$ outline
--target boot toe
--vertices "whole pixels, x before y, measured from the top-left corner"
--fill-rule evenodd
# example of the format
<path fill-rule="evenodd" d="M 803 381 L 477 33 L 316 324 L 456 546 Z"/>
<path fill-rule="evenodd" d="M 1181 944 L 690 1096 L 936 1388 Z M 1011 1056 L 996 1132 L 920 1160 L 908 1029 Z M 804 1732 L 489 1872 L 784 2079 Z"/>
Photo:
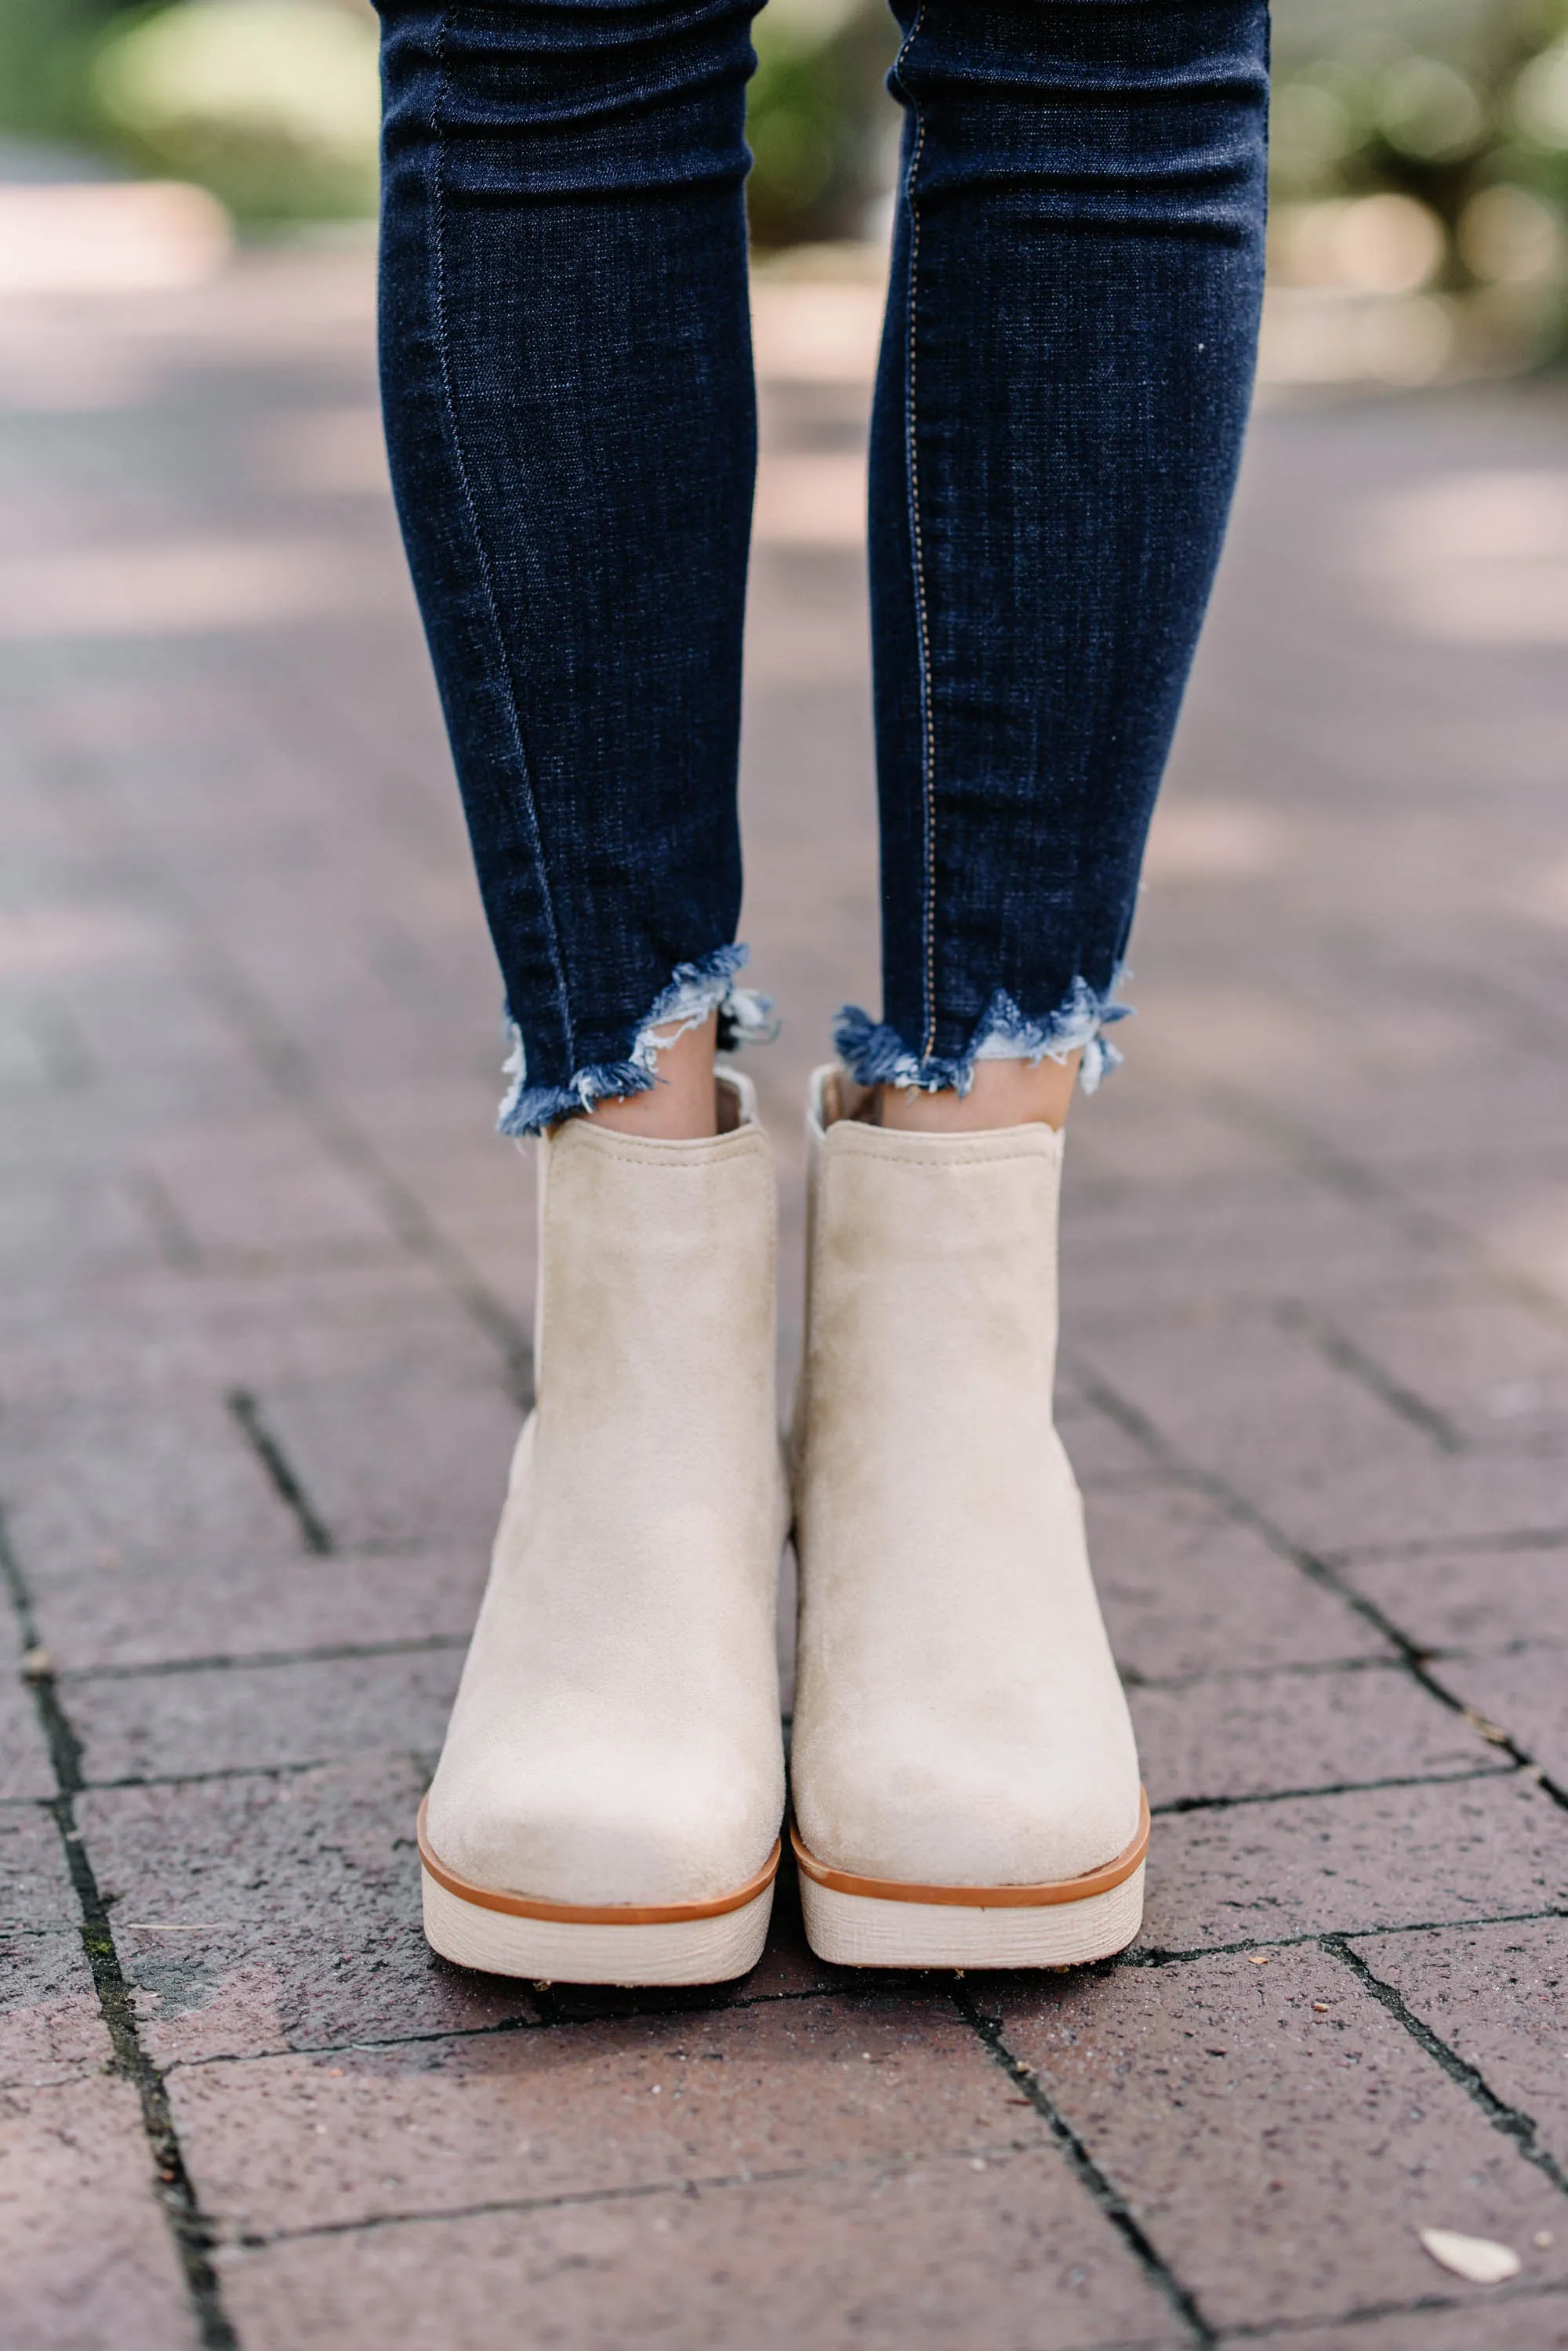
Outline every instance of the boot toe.
<path fill-rule="evenodd" d="M 439 1777 L 432 1790 L 428 1826 L 433 1847 L 448 1868 L 478 1887 L 567 1904 L 655 1906 L 720 1898 L 747 1882 L 767 1860 L 781 1802 L 769 1808 L 767 1792 L 741 1785 L 731 1757 L 727 1773 L 717 1758 L 617 1754 L 595 1749 L 576 1755 L 557 1750 L 526 1771 L 490 1772 L 471 1788 L 444 1790 Z"/>
<path fill-rule="evenodd" d="M 883 1733 L 873 1743 L 844 1745 L 800 1775 L 798 1814 L 801 1837 L 815 1858 L 838 1870 L 906 1884 L 988 1886 L 1033 1885 L 1073 1878 L 1102 1866 L 1125 1849 L 1138 1831 L 1139 1787 L 1134 1753 L 1069 1752 L 954 1744 L 935 1751 L 932 1739 L 891 1742 Z"/>

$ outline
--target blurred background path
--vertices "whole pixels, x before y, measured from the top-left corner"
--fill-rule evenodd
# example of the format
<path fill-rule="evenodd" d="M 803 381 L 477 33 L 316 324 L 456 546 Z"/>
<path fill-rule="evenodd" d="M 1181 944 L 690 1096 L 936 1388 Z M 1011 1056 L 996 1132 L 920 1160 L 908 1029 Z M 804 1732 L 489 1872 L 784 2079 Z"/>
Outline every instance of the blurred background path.
<path fill-rule="evenodd" d="M 17 2351 L 536 2345 L 1080 2351 L 1280 2338 L 1321 2351 L 1562 2351 L 1568 2343 L 1568 410 L 1560 378 L 1505 380 L 1463 291 L 1412 280 L 1411 212 L 1314 215 L 1382 286 L 1284 284 L 1231 547 L 1153 843 L 1122 1073 L 1073 1119 L 1062 1407 L 1156 1813 L 1145 1936 L 1126 1960 L 1078 1978 L 857 1980 L 810 1959 L 787 1889 L 764 1965 L 718 1996 L 607 1996 L 460 1976 L 421 1939 L 412 1818 L 454 1687 L 529 1372 L 531 1170 L 490 1132 L 499 1083 L 496 986 L 386 489 L 374 404 L 371 262 L 361 236 L 241 252 L 199 189 L 121 187 L 108 212 L 19 211 L 58 162 L 37 152 L 0 203 L 0 2308 Z M 756 287 L 765 414 L 745 748 L 748 939 L 787 1027 L 752 1062 L 786 1170 L 785 1357 L 795 1345 L 802 1088 L 842 998 L 875 998 L 875 882 L 860 504 L 876 293 L 864 250 L 843 244 L 770 260 Z M 1427 2230 L 1500 2244 L 1492 2285 L 1438 2262 Z"/>

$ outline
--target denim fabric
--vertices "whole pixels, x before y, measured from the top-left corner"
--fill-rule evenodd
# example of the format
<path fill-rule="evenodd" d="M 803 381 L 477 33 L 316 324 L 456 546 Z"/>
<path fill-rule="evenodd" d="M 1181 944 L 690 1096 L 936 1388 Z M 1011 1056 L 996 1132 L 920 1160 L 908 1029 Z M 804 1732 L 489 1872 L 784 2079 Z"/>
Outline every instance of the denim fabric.
<path fill-rule="evenodd" d="M 1267 0 L 897 0 L 904 41 L 890 83 L 906 118 L 887 322 L 873 414 L 870 553 L 883 861 L 883 1018 L 847 1010 L 839 1047 L 861 1079 L 967 1086 L 976 1055 L 1085 1051 L 1085 1080 L 1099 1076 L 1149 820 L 1216 565 L 1246 419 L 1262 279 Z M 757 1018 L 734 981 L 741 873 L 736 806 L 741 637 L 756 434 L 746 291 L 744 102 L 752 0 L 382 0 L 385 96 L 382 329 L 383 396 L 397 499 L 456 759 L 483 893 L 518 1035 L 503 1126 L 522 1134 L 599 1096 L 652 1082 L 651 1025 L 720 1007 L 727 1026 Z"/>

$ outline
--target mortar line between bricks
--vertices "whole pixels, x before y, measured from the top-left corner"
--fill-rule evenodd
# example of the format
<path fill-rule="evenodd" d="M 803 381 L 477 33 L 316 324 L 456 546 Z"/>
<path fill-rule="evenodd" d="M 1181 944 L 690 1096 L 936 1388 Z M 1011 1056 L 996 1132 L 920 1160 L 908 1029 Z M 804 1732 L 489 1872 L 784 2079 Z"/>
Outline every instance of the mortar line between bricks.
<path fill-rule="evenodd" d="M 321 1662 L 370 1660 L 384 1656 L 429 1654 L 467 1647 L 469 1635 L 410 1635 L 381 1642 L 339 1643 L 287 1651 L 262 1651 L 252 1654 L 235 1653 L 119 1665 L 110 1664 L 68 1669 L 57 1676 L 61 1682 L 71 1686 L 91 1682 L 152 1679 L 194 1673 L 249 1671 Z"/>
<path fill-rule="evenodd" d="M 1511 1757 L 1514 1769 L 1500 1764 L 1490 1769 L 1483 1765 L 1446 1772 L 1209 1797 L 1177 1798 L 1151 1807 L 1151 1817 L 1166 1817 L 1338 1796 L 1406 1787 L 1444 1786 L 1525 1776 L 1534 1784 L 1552 1786 L 1528 1759 Z M 388 1754 L 406 1755 L 410 1751 L 397 1747 L 370 1746 L 282 1761 L 238 1763 L 200 1771 L 135 1773 L 103 1779 L 83 1778 L 82 1792 L 99 1793 L 162 1787 L 197 1786 L 246 1778 L 289 1777 Z M 431 1768 L 423 1757 L 412 1759 L 429 1775 Z"/>
<path fill-rule="evenodd" d="M 1500 1260 L 1463 1226 L 1408 1196 L 1386 1173 L 1317 1136 L 1309 1127 L 1236 1082 L 1190 1070 L 1185 1074 L 1193 1094 L 1241 1130 L 1262 1134 L 1282 1145 L 1302 1173 L 1346 1196 L 1379 1208 L 1402 1235 L 1437 1254 L 1452 1253 L 1499 1294 L 1521 1303 L 1558 1329 L 1568 1320 L 1568 1307 L 1556 1292 L 1532 1280 L 1528 1274 Z"/>
<path fill-rule="evenodd" d="M 123 1179 L 124 1187 L 137 1204 L 163 1263 L 177 1272 L 192 1272 L 202 1267 L 202 1251 L 162 1180 L 152 1171 L 144 1167 L 132 1168 Z"/>
<path fill-rule="evenodd" d="M 1195 2343 L 1206 2346 L 1215 2345 L 1218 2337 L 1191 2293 L 1163 2257 L 1124 2199 L 1030 2069 L 1005 2044 L 999 2022 L 986 2017 L 969 1994 L 954 1987 L 950 1994 L 955 2007 L 995 2062 L 1048 2125 L 1073 2173 L 1136 2260 L 1151 2284 L 1161 2294 Z"/>
<path fill-rule="evenodd" d="M 1489 1780 L 1518 1776 L 1517 1769 L 1500 1763 L 1443 1772 L 1389 1776 L 1370 1781 L 1333 1783 L 1273 1791 L 1248 1792 L 1227 1795 L 1180 1797 L 1150 1806 L 1151 1818 L 1172 1818 L 1196 1813 L 1406 1788 L 1467 1784 L 1477 1780 Z"/>
<path fill-rule="evenodd" d="M 236 2236 L 235 2241 L 245 2250 L 262 2250 L 276 2244 L 368 2233 L 386 2228 L 434 2224 L 504 2214 L 520 2214 L 801 2181 L 850 2177 L 857 2173 L 900 2172 L 923 2162 L 1003 2160 L 1048 2153 L 1047 2147 L 988 2142 L 983 2145 L 905 2150 L 821 2164 L 760 2168 L 742 2168 L 732 2173 L 679 2176 L 607 2188 L 570 2190 L 531 2198 L 500 2199 L 446 2208 L 409 2210 Z"/>
<path fill-rule="evenodd" d="M 1448 1918 L 1390 1921 L 1333 1928 L 1303 1929 L 1300 1932 L 1172 1949 L 1151 1946 L 1134 1947 L 1098 1965 L 1107 1970 L 1149 1968 L 1183 1965 L 1219 1956 L 1268 1952 L 1320 1944 L 1327 1934 L 1338 1934 L 1358 1940 L 1411 1934 L 1430 1934 L 1455 1930 L 1544 1922 L 1568 1917 L 1568 1907 L 1550 1907 L 1521 1913 L 1469 1913 Z"/>
<path fill-rule="evenodd" d="M 1396 1988 L 1381 1978 L 1354 1948 L 1350 1935 L 1332 1932 L 1322 1938 L 1324 1950 L 1336 1959 L 1449 2078 L 1465 2090 L 1498 2131 L 1511 2140 L 1524 2158 L 1543 2174 L 1560 2193 L 1568 2194 L 1568 2173 L 1539 2138 L 1539 2126 L 1533 2116 L 1504 2101 L 1491 2087 L 1479 2068 L 1463 2057 L 1413 2011 Z"/>
<path fill-rule="evenodd" d="M 1142 1691 L 1176 1693 L 1194 1688 L 1262 1682 L 1278 1678 L 1339 1677 L 1359 1673 L 1404 1672 L 1406 1660 L 1398 1655 L 1312 1660 L 1290 1660 L 1275 1665 L 1221 1667 L 1182 1675 L 1145 1676 L 1134 1668 L 1121 1668 L 1121 1677 L 1126 1688 Z M 1422 1645 L 1416 1653 L 1426 1664 L 1486 1662 L 1503 1657 L 1568 1653 L 1568 1638 L 1555 1635 L 1539 1638 L 1522 1635 L 1486 1646 Z"/>
<path fill-rule="evenodd" d="M 169 2102 L 164 2077 L 141 2045 L 131 1996 L 120 1962 L 109 1913 L 76 1819 L 76 1798 L 82 1791 L 80 1744 L 50 1673 L 43 1671 L 26 1676 L 50 1758 L 57 1794 L 46 1806 L 55 1821 L 80 1917 L 80 1938 L 117 2070 L 137 2091 L 144 2134 L 153 2163 L 156 2199 L 169 2231 L 204 2351 L 238 2351 L 238 2336 L 224 2307 L 219 2282 L 211 2256 L 214 2236 L 185 2162 Z M 31 1596 L 0 1518 L 0 1571 L 27 1652 L 41 1652 Z"/>
<path fill-rule="evenodd" d="M 1324 1552 L 1321 1556 L 1331 1569 L 1403 1559 L 1501 1551 L 1505 1552 L 1568 1549 L 1568 1527 L 1553 1527 L 1464 1534 L 1457 1537 L 1421 1537 L 1406 1541 L 1349 1546 L 1340 1550 Z"/>
<path fill-rule="evenodd" d="M 77 1092 L 90 1084 L 99 1072 L 86 1033 L 68 1005 L 55 998 L 36 1001 L 22 1011 L 20 1026 L 32 1037 L 47 1078 L 60 1092 Z"/>
<path fill-rule="evenodd" d="M 1214 1668 L 1166 1676 L 1147 1675 L 1130 1667 L 1120 1668 L 1122 1681 L 1128 1688 L 1142 1691 L 1176 1693 L 1212 1685 L 1259 1682 L 1282 1677 L 1332 1677 L 1356 1674 L 1403 1671 L 1404 1657 L 1387 1654 L 1324 1659 L 1288 1660 L 1279 1664 Z"/>
<path fill-rule="evenodd" d="M 638 2007 L 634 2002 L 592 2013 L 578 2014 L 559 2008 L 547 2014 L 535 1988 L 534 1996 L 541 2011 L 537 2016 L 512 2018 L 477 2026 L 449 2026 L 412 2032 L 320 2043 L 292 2043 L 270 2048 L 215 2052 L 206 2055 L 172 2059 L 165 2070 L 169 2073 L 219 2066 L 413 2047 L 446 2042 L 463 2043 L 521 2032 L 550 2032 L 577 2026 L 594 2027 L 608 2022 L 668 2018 L 672 2021 L 714 2019 L 766 2006 L 852 1999 L 857 1986 L 820 1985 L 705 2004 L 695 1997 L 689 2006 Z"/>
<path fill-rule="evenodd" d="M 200 1786 L 246 1779 L 267 1780 L 288 1778 L 359 1761 L 391 1755 L 406 1756 L 409 1750 L 392 1747 L 350 1750 L 340 1753 L 284 1761 L 255 1762 L 216 1767 L 203 1771 L 130 1774 L 116 1778 L 81 1780 L 81 1792 L 97 1794 L 162 1787 Z"/>
<path fill-rule="evenodd" d="M 277 1494 L 295 1517 L 307 1552 L 315 1556 L 331 1556 L 337 1548 L 330 1530 L 319 1513 L 280 1440 L 268 1425 L 253 1393 L 236 1387 L 225 1397 L 227 1408 L 272 1483 Z"/>
<path fill-rule="evenodd" d="M 1355 1380 L 1363 1389 L 1448 1455 L 1469 1450 L 1469 1440 L 1448 1416 L 1387 1372 L 1385 1367 L 1332 1324 L 1317 1316 L 1298 1301 L 1283 1301 L 1275 1305 L 1274 1319 L 1282 1329 L 1307 1341 L 1331 1367 Z"/>
<path fill-rule="evenodd" d="M 296 1649 L 209 1653 L 193 1656 L 100 1664 L 60 1669 L 56 1677 L 64 1685 L 155 1678 L 184 1674 L 246 1671 L 321 1662 L 371 1660 L 383 1656 L 428 1654 L 466 1648 L 472 1636 L 465 1633 L 404 1635 L 382 1641 L 322 1643 Z M 1218 1668 L 1182 1675 L 1147 1676 L 1132 1667 L 1122 1668 L 1121 1677 L 1127 1689 L 1155 1694 L 1179 1694 L 1188 1690 L 1290 1678 L 1335 1678 L 1371 1673 L 1405 1673 L 1407 1660 L 1397 1655 L 1313 1660 L 1289 1660 L 1277 1665 Z M 1429 1666 L 1493 1661 L 1500 1658 L 1568 1652 L 1568 1640 L 1521 1637 L 1490 1646 L 1424 1646 L 1417 1654 Z M 1380 1785 L 1384 1782 L 1358 1782 L 1346 1785 Z"/>
<path fill-rule="evenodd" d="M 1482 2308 L 1473 2297 L 1433 2294 L 1408 2300 L 1363 2305 L 1332 2317 L 1287 2318 L 1224 2329 L 1217 2338 L 1219 2344 L 1277 2340 L 1304 2334 L 1317 2334 L 1326 2327 L 1355 2327 L 1408 2315 L 1443 2314 L 1452 2311 L 1469 2311 L 1479 2318 Z M 1557 2297 L 1568 2293 L 1568 2281 L 1542 2281 L 1487 2290 L 1486 2313 L 1514 2304 Z"/>
<path fill-rule="evenodd" d="M 1286 1657 L 1282 1665 L 1216 1665 L 1190 1674 L 1141 1674 L 1134 1664 L 1118 1667 L 1127 1690 L 1206 1690 L 1211 1683 L 1233 1683 L 1237 1681 L 1305 1681 L 1315 1677 L 1332 1678 L 1339 1674 L 1397 1674 L 1404 1671 L 1404 1656 L 1385 1655 L 1381 1657 Z M 1469 1656 L 1469 1650 L 1455 1650 L 1454 1656 Z M 1552 1644 L 1531 1644 L 1556 1648 L 1556 1641 Z"/>
<path fill-rule="evenodd" d="M 1082 1393 L 1179 1481 L 1220 1507 L 1237 1523 L 1247 1527 L 1319 1587 L 1332 1593 L 1394 1645 L 1409 1677 L 1424 1690 L 1461 1719 L 1478 1726 L 1481 1719 L 1428 1669 L 1427 1650 L 1380 1607 L 1350 1586 L 1322 1556 L 1293 1541 L 1275 1522 L 1221 1476 L 1191 1461 L 1166 1439 L 1152 1421 L 1083 1362 L 1074 1361 L 1071 1373 Z M 1508 1731 L 1490 1725 L 1483 1735 L 1495 1749 L 1529 1771 L 1554 1805 L 1568 1812 L 1568 1793 Z"/>
<path fill-rule="evenodd" d="M 57 1677 L 65 1685 L 159 1678 L 176 1675 L 265 1669 L 320 1662 L 340 1662 L 466 1648 L 471 1636 L 466 1634 L 430 1634 L 375 1641 L 328 1643 L 289 1650 L 214 1653 L 194 1656 L 92 1665 L 62 1669 Z M 1282 1677 L 1331 1678 L 1365 1673 L 1405 1673 L 1405 1660 L 1396 1655 L 1289 1662 L 1277 1666 L 1246 1667 L 1166 1677 L 1147 1677 L 1129 1667 L 1121 1676 L 1128 1689 L 1156 1694 L 1176 1694 L 1216 1685 L 1262 1682 Z M 1432 1663 L 1484 1661 L 1500 1656 L 1568 1649 L 1568 1642 L 1520 1639 L 1488 1650 L 1433 1648 L 1421 1652 Z M 1403 1781 L 1343 1783 L 1348 1786 L 1404 1784 Z M 1290 1792 L 1338 1792 L 1336 1788 Z M 1247 1797 L 1196 1801 L 1255 1801 Z M 1461 1774 L 1416 1775 L 1417 1777 L 1465 1776 Z"/>

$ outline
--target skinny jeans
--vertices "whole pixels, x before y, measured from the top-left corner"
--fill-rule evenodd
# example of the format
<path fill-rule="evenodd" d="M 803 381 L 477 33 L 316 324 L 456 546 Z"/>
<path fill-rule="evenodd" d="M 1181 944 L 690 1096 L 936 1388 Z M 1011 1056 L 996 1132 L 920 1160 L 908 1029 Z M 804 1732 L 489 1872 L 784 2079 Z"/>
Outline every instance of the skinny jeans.
<path fill-rule="evenodd" d="M 881 850 L 883 1006 L 843 1010 L 837 1050 L 861 1081 L 967 1088 L 977 1058 L 1082 1053 L 1088 1085 L 1106 1068 L 1143 849 L 1221 545 L 1249 406 L 1263 272 L 1268 0 L 894 0 L 904 38 L 888 81 L 904 119 L 887 306 L 872 421 L 868 528 Z M 718 1008 L 724 1042 L 758 1022 L 758 1000 L 737 986 L 741 860 L 737 805 L 742 634 L 757 434 L 747 304 L 744 116 L 755 0 L 380 0 L 385 93 L 380 358 L 392 477 L 514 1031 L 503 1131 L 520 1134 L 653 1081 L 656 1029 Z"/>

